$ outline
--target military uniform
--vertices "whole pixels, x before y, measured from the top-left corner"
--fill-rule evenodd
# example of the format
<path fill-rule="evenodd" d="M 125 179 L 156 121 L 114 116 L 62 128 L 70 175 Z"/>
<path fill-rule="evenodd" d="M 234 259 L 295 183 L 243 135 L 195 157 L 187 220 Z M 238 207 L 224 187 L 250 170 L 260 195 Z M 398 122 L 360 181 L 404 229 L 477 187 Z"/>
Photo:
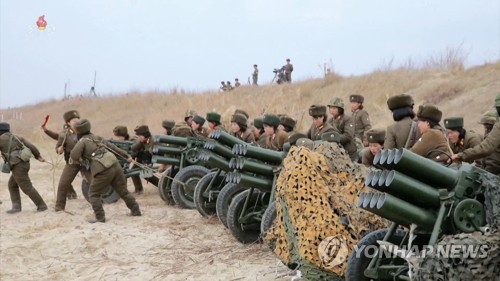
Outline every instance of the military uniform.
<path fill-rule="evenodd" d="M 290 59 L 286 59 L 287 63 L 284 67 L 285 76 L 286 80 L 286 82 L 291 83 L 292 81 L 291 74 L 293 71 L 293 66 L 290 62 Z"/>
<path fill-rule="evenodd" d="M 91 126 L 89 120 L 83 119 L 78 122 L 75 128 L 80 139 L 71 152 L 70 157 L 71 161 L 76 162 L 84 161 L 89 163 L 92 177 L 89 193 L 89 199 L 95 214 L 95 219 L 88 222 L 105 222 L 105 214 L 102 205 L 101 194 L 110 186 L 116 191 L 131 211 L 131 216 L 142 216 L 139 207 L 134 197 L 128 191 L 126 187 L 126 180 L 122 169 L 116 157 L 106 148 L 109 148 L 126 158 L 130 157 L 126 152 L 101 137 L 94 135 L 90 132 Z"/>
<path fill-rule="evenodd" d="M 48 129 L 44 127 L 42 128 L 45 134 L 51 138 L 56 141 L 58 140 L 59 136 L 60 133 L 58 133 L 49 129 Z"/>
<path fill-rule="evenodd" d="M 233 122 L 237 123 L 240 127 L 240 131 L 236 132 L 231 132 L 231 136 L 232 135 L 248 143 L 254 143 L 255 141 L 255 137 L 252 131 L 247 126 L 247 118 L 244 114 L 238 113 L 234 114 L 233 114 L 231 118 L 231 122 Z"/>
<path fill-rule="evenodd" d="M 448 141 L 443 132 L 437 129 L 429 128 L 427 131 L 423 132 L 419 139 L 410 150 L 415 153 L 422 156 L 438 162 L 445 163 L 449 159 L 448 155 L 450 152 L 448 146 Z M 432 123 L 437 124 L 441 121 L 442 113 L 438 108 L 432 105 L 420 105 L 417 114 L 418 119 L 422 121 L 427 121 L 432 127 Z"/>
<path fill-rule="evenodd" d="M 463 117 L 456 117 L 454 118 L 448 118 L 444 120 L 445 127 L 446 129 L 458 132 L 459 134 L 463 134 L 463 136 L 461 135 L 456 143 L 454 143 L 449 140 L 449 145 L 453 153 L 456 154 L 462 152 L 466 149 L 473 147 L 481 143 L 482 139 L 481 135 L 470 130 L 465 130 L 463 127 Z M 480 162 L 477 163 L 480 165 Z"/>
<path fill-rule="evenodd" d="M 258 85 L 258 77 L 259 71 L 256 64 L 255 66 L 254 64 L 254 70 L 252 74 L 252 84 L 254 85 Z"/>
<path fill-rule="evenodd" d="M 136 136 L 131 138 L 129 134 L 128 135 L 128 130 L 126 126 L 117 125 L 113 130 L 113 134 L 117 137 L 123 137 L 124 141 L 128 141 L 132 142 L 130 149 L 131 150 L 134 143 L 138 142 L 139 141 Z M 131 179 L 134 186 L 135 191 L 139 193 L 143 191 L 143 187 L 140 175 L 134 175 L 130 176 L 130 180 Z"/>
<path fill-rule="evenodd" d="M 368 112 L 362 108 L 352 112 L 351 123 L 353 127 L 354 137 L 362 141 L 366 141 L 365 133 L 372 128 Z M 364 97 L 360 95 L 350 95 L 350 102 L 356 102 L 362 104 L 364 101 Z"/>
<path fill-rule="evenodd" d="M 387 127 L 386 132 L 386 137 L 384 145 L 385 149 L 402 148 L 411 148 L 414 144 L 420 137 L 420 133 L 418 129 L 417 123 L 409 117 L 404 117 L 404 118 Z"/>
<path fill-rule="evenodd" d="M 376 129 L 372 129 L 368 131 L 367 131 L 366 135 L 368 143 L 378 143 L 382 145 L 382 150 L 384 147 L 384 143 L 386 134 L 385 130 Z M 370 147 L 368 147 L 362 150 L 362 164 L 363 164 L 368 167 L 372 166 L 375 155 L 371 152 Z"/>
<path fill-rule="evenodd" d="M 59 180 L 57 191 L 55 211 L 60 211 L 65 209 L 66 202 L 66 198 L 76 197 L 76 193 L 72 187 L 72 183 L 77 175 L 83 168 L 78 164 L 69 164 L 69 156 L 71 151 L 74 147 L 78 141 L 76 133 L 69 128 L 68 127 L 67 131 L 59 135 L 58 141 L 56 145 L 56 149 L 62 145 L 64 149 L 64 158 L 66 162 Z M 70 194 L 74 193 L 74 195 Z"/>
<path fill-rule="evenodd" d="M 175 121 L 173 120 L 163 120 L 162 122 L 162 126 L 166 131 L 167 132 L 166 135 L 172 135 L 172 131 L 175 125 Z"/>
<path fill-rule="evenodd" d="M 208 138 L 208 136 L 210 132 L 210 130 L 203 126 L 205 122 L 205 119 L 202 117 L 198 115 L 195 115 L 193 118 L 192 122 L 194 122 L 199 125 L 199 128 L 197 130 L 193 130 L 194 134 L 198 137 L 204 138 Z"/>
<path fill-rule="evenodd" d="M 342 115 L 337 118 L 331 117 L 328 122 L 334 129 L 336 131 L 341 134 L 340 139 L 340 143 L 344 148 L 349 155 L 352 161 L 356 158 L 357 149 L 353 139 L 354 135 L 353 126 L 352 127 L 350 116 Z"/>
<path fill-rule="evenodd" d="M 288 141 L 288 133 L 277 129 L 281 122 L 283 120 L 276 115 L 272 114 L 266 114 L 261 122 L 265 125 L 272 127 L 274 133 L 267 132 L 264 134 L 265 142 L 264 146 L 265 148 L 277 151 L 282 151 L 284 143 Z"/>
<path fill-rule="evenodd" d="M 131 149 L 132 153 L 131 157 L 135 159 L 138 162 L 144 164 L 150 164 L 152 157 L 153 153 L 152 152 L 154 144 L 151 134 L 147 125 L 140 125 L 135 128 L 134 131 L 136 135 L 142 135 L 146 138 L 145 142 L 137 141 L 132 145 Z M 140 177 L 132 177 L 136 193 L 142 193 L 143 191 L 142 181 L 141 181 Z M 153 176 L 148 178 L 143 178 L 148 182 L 152 183 L 154 185 L 158 187 L 159 179 Z"/>
<path fill-rule="evenodd" d="M 39 161 L 44 161 L 40 154 L 39 150 L 29 141 L 21 137 L 15 137 L 10 131 L 10 124 L 1 121 L 0 126 L 0 150 L 5 161 L 8 157 L 8 162 L 11 167 L 11 175 L 8 181 L 8 187 L 12 204 L 12 209 L 6 212 L 11 213 L 21 212 L 22 207 L 20 193 L 19 189 L 21 189 L 33 202 L 37 207 L 38 212 L 47 210 L 47 205 L 37 191 L 33 186 L 28 174 L 30 169 L 30 162 L 21 160 L 19 156 L 20 151 L 24 144 L 28 148 L 29 148 L 36 159 L 42 159 Z M 9 140 L 12 135 L 10 153 L 8 156 L 7 154 L 9 150 Z"/>
<path fill-rule="evenodd" d="M 314 141 L 319 140 L 321 140 L 321 135 L 325 133 L 333 132 L 335 131 L 333 127 L 328 123 L 325 123 L 319 127 L 314 126 L 314 123 L 307 132 L 306 134 L 308 138 Z"/>

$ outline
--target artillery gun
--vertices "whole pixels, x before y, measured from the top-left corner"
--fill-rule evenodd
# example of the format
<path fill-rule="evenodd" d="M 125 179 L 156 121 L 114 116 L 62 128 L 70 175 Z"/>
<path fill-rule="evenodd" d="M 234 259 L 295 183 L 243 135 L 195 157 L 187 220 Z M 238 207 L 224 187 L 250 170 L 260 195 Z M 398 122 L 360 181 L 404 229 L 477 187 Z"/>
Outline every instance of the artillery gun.
<path fill-rule="evenodd" d="M 370 172 L 366 178 L 365 185 L 378 191 L 359 194 L 357 206 L 391 221 L 389 228 L 368 233 L 357 245 L 347 261 L 346 280 L 415 280 L 414 264 L 406 257 L 379 255 L 385 248 L 377 245 L 377 239 L 379 245 L 395 245 L 399 248 L 417 247 L 421 252 L 425 247 L 435 246 L 440 238 L 451 235 L 476 232 L 488 233 L 491 227 L 498 227 L 498 222 L 491 218 L 498 217 L 498 214 L 486 215 L 494 212 L 486 202 L 498 202 L 499 198 L 489 198 L 488 193 L 490 189 L 497 189 L 500 185 L 500 178 L 474 166 L 466 164 L 452 168 L 443 166 L 431 160 L 422 157 L 406 149 L 392 149 L 379 151 L 374 160 L 374 165 L 383 169 Z M 362 251 L 370 245 L 378 250 L 369 258 Z M 397 227 L 405 227 L 407 231 L 403 231 Z"/>

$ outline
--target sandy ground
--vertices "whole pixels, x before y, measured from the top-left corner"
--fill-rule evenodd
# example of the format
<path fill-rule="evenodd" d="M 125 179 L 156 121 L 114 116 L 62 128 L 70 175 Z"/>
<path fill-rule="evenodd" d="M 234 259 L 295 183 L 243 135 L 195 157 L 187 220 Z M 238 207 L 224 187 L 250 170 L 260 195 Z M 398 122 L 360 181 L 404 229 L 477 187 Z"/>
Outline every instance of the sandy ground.
<path fill-rule="evenodd" d="M 50 164 L 40 163 L 32 158 L 30 176 L 35 187 L 40 193 L 49 206 L 49 211 L 37 213 L 35 206 L 27 196 L 21 193 L 23 212 L 11 215 L 5 213 L 11 206 L 7 183 L 9 175 L 0 173 L 0 229 L 0 280 L 284 280 L 281 275 L 287 274 L 287 270 L 263 244 L 245 245 L 238 243 L 216 218 L 205 219 L 195 210 L 185 210 L 165 205 L 159 196 L 157 187 L 145 183 L 145 193 L 136 197 L 143 212 L 143 217 L 129 217 L 127 208 L 122 200 L 110 205 L 105 205 L 107 223 L 88 224 L 86 220 L 94 216 L 90 206 L 81 194 L 81 178 L 78 176 L 74 183 L 79 199 L 67 201 L 66 212 L 54 212 L 55 192 L 63 161 L 43 150 L 46 159 L 58 164 L 55 170 Z M 128 190 L 134 190 L 130 180 Z"/>

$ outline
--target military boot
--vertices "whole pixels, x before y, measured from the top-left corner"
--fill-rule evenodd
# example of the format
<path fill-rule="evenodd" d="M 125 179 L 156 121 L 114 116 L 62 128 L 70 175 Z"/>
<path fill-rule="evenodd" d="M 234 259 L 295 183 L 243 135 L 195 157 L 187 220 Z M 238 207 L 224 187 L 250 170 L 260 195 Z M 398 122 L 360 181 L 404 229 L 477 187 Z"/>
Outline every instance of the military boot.
<path fill-rule="evenodd" d="M 140 177 L 138 176 L 132 176 L 131 178 L 135 189 L 134 193 L 137 194 L 143 194 L 143 190 L 144 192 L 142 181 Z"/>
<path fill-rule="evenodd" d="M 131 210 L 130 216 L 142 216 L 142 214 L 140 210 L 139 206 L 137 203 L 129 209 Z"/>
<path fill-rule="evenodd" d="M 21 212 L 22 208 L 21 207 L 21 203 L 19 202 L 13 202 L 12 204 L 12 208 L 10 210 L 6 211 L 6 213 L 11 214 L 12 214 L 16 213 Z"/>
<path fill-rule="evenodd" d="M 91 219 L 87 221 L 90 223 L 96 223 L 98 222 L 105 223 L 106 220 L 105 217 L 96 218 L 98 217 L 94 218 L 96 219 Z"/>
<path fill-rule="evenodd" d="M 44 202 L 40 204 L 37 206 L 37 212 L 42 212 L 47 210 L 48 208 L 47 206 Z"/>

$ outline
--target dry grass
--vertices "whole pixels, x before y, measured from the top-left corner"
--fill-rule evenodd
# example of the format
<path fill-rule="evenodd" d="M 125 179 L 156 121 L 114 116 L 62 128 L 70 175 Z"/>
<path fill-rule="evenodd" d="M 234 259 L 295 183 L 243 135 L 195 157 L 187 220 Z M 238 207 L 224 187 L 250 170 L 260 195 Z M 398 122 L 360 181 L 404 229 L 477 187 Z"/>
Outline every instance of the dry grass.
<path fill-rule="evenodd" d="M 4 110 L 4 116 L 11 117 L 13 111 L 23 111 L 23 120 L 5 120 L 11 123 L 13 130 L 22 135 L 37 139 L 41 137 L 39 127 L 45 115 L 50 113 L 52 117 L 47 127 L 58 130 L 63 124 L 62 115 L 68 109 L 78 109 L 82 116 L 91 120 L 94 132 L 110 138 L 115 125 L 127 125 L 130 133 L 138 124 L 148 124 L 154 134 L 161 132 L 161 121 L 166 118 L 181 121 L 187 109 L 193 109 L 202 115 L 210 111 L 220 112 L 223 116 L 223 121 L 228 123 L 231 115 L 236 108 L 245 108 L 252 118 L 266 112 L 277 113 L 286 113 L 298 119 L 299 131 L 306 131 L 312 121 L 307 114 L 308 107 L 313 104 L 325 104 L 332 98 L 337 96 L 346 100 L 350 94 L 359 93 L 365 95 L 365 107 L 370 114 L 373 126 L 383 128 L 391 122 L 390 113 L 386 106 L 387 97 L 407 92 L 413 96 L 417 104 L 430 102 L 437 105 L 444 113 L 444 117 L 461 116 L 465 118 L 466 128 L 482 131 L 481 126 L 477 124 L 481 114 L 492 107 L 492 102 L 500 87 L 500 62 L 464 69 L 461 60 L 460 54 L 451 50 L 446 55 L 429 59 L 423 66 L 419 67 L 410 62 L 398 68 L 393 68 L 391 62 L 370 74 L 345 78 L 332 72 L 323 78 L 303 81 L 288 85 L 243 86 L 230 92 L 222 93 L 214 92 L 190 93 L 175 89 L 168 93 L 154 92 L 141 93 L 137 92 L 114 96 L 102 96 L 98 98 L 83 97 L 66 100 L 52 100 L 38 104 L 15 109 Z"/>

